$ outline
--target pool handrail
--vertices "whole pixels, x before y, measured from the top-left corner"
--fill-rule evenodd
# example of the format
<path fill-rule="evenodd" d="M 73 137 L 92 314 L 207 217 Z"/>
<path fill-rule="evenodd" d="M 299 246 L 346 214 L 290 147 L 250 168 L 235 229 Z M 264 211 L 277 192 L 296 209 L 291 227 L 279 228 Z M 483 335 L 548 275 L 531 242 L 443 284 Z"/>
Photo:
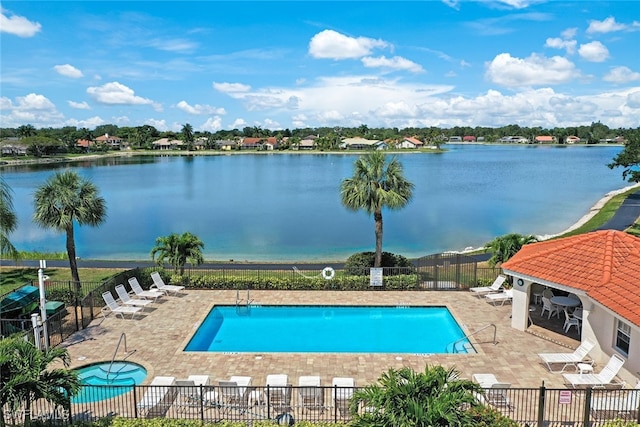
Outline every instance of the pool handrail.
<path fill-rule="evenodd" d="M 490 323 L 475 331 L 465 335 L 465 336 L 451 343 L 453 345 L 452 350 L 453 353 L 457 353 L 457 350 L 456 345 L 466 339 L 490 327 L 494 328 L 493 340 L 492 342 L 495 346 L 497 343 L 497 338 L 496 340 L 497 332 L 497 327 L 494 323 Z M 449 345 L 448 344 L 445 348 L 445 352 L 448 352 Z"/>
<path fill-rule="evenodd" d="M 112 367 L 118 352 L 120 346 L 123 340 L 124 340 L 124 350 L 126 355 L 124 359 L 122 360 L 126 360 L 126 358 L 137 351 L 134 349 L 130 354 L 127 349 L 126 334 L 125 332 L 122 332 L 120 336 L 119 340 L 114 353 L 110 362 L 109 367 L 106 374 L 107 379 L 108 379 L 111 372 Z"/>

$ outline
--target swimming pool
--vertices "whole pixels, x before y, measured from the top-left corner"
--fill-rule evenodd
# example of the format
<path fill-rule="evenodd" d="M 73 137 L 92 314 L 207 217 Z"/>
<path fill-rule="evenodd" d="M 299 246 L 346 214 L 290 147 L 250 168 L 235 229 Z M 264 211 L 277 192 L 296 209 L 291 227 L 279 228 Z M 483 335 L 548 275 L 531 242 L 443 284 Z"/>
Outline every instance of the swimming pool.
<path fill-rule="evenodd" d="M 450 353 L 455 342 L 457 352 L 466 353 L 474 351 L 457 322 L 446 307 L 332 306 L 223 306 L 213 307 L 184 349 L 189 352 L 275 352 L 330 353 L 404 353 L 421 354 Z"/>
<path fill-rule="evenodd" d="M 144 367 L 136 363 L 124 361 L 114 361 L 113 363 L 109 362 L 103 362 L 84 366 L 77 369 L 82 386 L 78 394 L 72 398 L 72 402 L 77 404 L 100 401 L 121 395 L 133 389 L 133 386 L 141 384 L 147 376 L 147 372 Z"/>

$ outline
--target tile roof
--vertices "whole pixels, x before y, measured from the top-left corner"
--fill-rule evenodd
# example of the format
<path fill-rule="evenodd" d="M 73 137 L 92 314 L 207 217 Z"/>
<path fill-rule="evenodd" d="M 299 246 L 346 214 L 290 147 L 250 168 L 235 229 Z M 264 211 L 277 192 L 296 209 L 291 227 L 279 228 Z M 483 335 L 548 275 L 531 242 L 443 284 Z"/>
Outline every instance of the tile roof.
<path fill-rule="evenodd" d="M 504 270 L 534 277 L 583 291 L 591 298 L 634 324 L 640 327 L 640 239 L 624 232 L 612 230 L 601 230 L 565 238 L 546 241 L 525 245 L 518 253 L 501 266 Z"/>

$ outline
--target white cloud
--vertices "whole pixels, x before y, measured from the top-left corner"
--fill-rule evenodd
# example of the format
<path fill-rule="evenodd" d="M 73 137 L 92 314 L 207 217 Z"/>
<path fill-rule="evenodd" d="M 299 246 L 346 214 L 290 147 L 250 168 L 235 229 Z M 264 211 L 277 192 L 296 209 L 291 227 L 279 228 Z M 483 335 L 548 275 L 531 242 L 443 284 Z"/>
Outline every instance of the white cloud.
<path fill-rule="evenodd" d="M 72 78 L 78 78 L 83 77 L 83 73 L 80 70 L 69 64 L 65 64 L 63 65 L 56 65 L 53 67 L 55 71 L 64 76 Z"/>
<path fill-rule="evenodd" d="M 176 107 L 190 114 L 196 115 L 215 114 L 226 114 L 225 108 L 219 108 L 207 105 L 196 104 L 192 106 L 187 103 L 187 102 L 183 100 L 177 103 Z"/>
<path fill-rule="evenodd" d="M 110 82 L 101 86 L 89 87 L 86 92 L 98 102 L 102 104 L 113 105 L 152 105 L 157 111 L 161 110 L 161 105 L 149 99 L 137 96 L 133 90 L 126 86 L 118 82 Z"/>
<path fill-rule="evenodd" d="M 558 56 L 554 56 L 550 58 L 535 54 L 523 59 L 514 57 L 507 53 L 501 53 L 494 58 L 486 67 L 486 78 L 491 81 L 498 84 L 509 87 L 520 87 L 549 85 L 565 83 L 580 75 L 573 63 L 565 58 Z"/>
<path fill-rule="evenodd" d="M 81 120 L 74 119 L 70 119 L 65 122 L 67 126 L 74 126 L 78 128 L 82 128 L 93 129 L 98 126 L 102 125 L 107 122 L 98 116 L 95 116 L 90 118 Z"/>
<path fill-rule="evenodd" d="M 502 3 L 512 7 L 516 9 L 520 9 L 528 7 L 528 6 L 534 2 L 535 1 L 523 0 L 496 0 L 500 3 Z"/>
<path fill-rule="evenodd" d="M 242 128 L 247 126 L 248 124 L 245 120 L 241 118 L 236 118 L 238 119 L 235 119 L 231 126 L 231 129 L 242 129 Z"/>
<path fill-rule="evenodd" d="M 630 108 L 640 109 L 640 90 L 634 92 L 629 94 L 627 97 L 627 106 L 632 107 Z"/>
<path fill-rule="evenodd" d="M 378 40 L 364 37 L 353 37 L 347 36 L 332 30 L 324 30 L 312 37 L 309 44 L 309 53 L 313 58 L 340 59 L 357 59 L 370 54 L 374 48 L 383 48 L 390 47 L 388 43 L 379 39 Z"/>
<path fill-rule="evenodd" d="M 384 56 L 375 58 L 373 57 L 365 57 L 361 59 L 364 66 L 370 68 L 385 68 L 397 70 L 405 70 L 417 73 L 425 70 L 419 65 L 407 59 L 397 56 L 391 58 L 387 58 Z"/>
<path fill-rule="evenodd" d="M 624 30 L 627 25 L 615 22 L 615 18 L 610 16 L 602 21 L 593 20 L 589 21 L 589 25 L 586 32 L 590 34 L 597 33 L 606 33 Z"/>
<path fill-rule="evenodd" d="M 282 129 L 282 127 L 279 122 L 276 121 L 268 118 L 266 120 L 265 118 L 261 124 L 262 128 L 273 130 Z"/>
<path fill-rule="evenodd" d="M 577 43 L 576 40 L 568 40 L 560 38 L 547 38 L 545 43 L 545 47 L 560 49 L 565 49 L 568 54 L 572 54 L 575 53 Z"/>
<path fill-rule="evenodd" d="M 168 130 L 168 127 L 165 120 L 148 119 L 144 121 L 144 125 L 145 124 L 155 127 L 157 130 L 164 131 Z"/>
<path fill-rule="evenodd" d="M 78 109 L 86 110 L 90 110 L 91 108 L 87 102 L 85 101 L 81 102 L 77 102 L 69 100 L 68 103 L 68 104 L 71 108 Z"/>
<path fill-rule="evenodd" d="M 227 93 L 242 92 L 247 92 L 251 90 L 251 86 L 238 83 L 228 83 L 224 82 L 220 83 L 214 82 L 212 87 L 219 92 Z"/>
<path fill-rule="evenodd" d="M 61 125 L 62 114 L 58 111 L 55 105 L 46 97 L 40 94 L 30 93 L 29 95 L 16 97 L 14 102 L 10 99 L 5 97 L 1 98 L 0 106 L 3 113 L 0 119 L 4 126 L 9 127 L 17 127 L 24 124 L 31 124 L 36 127 L 56 127 Z"/>
<path fill-rule="evenodd" d="M 206 120 L 206 122 L 201 125 L 200 129 L 204 131 L 207 131 L 214 132 L 219 130 L 222 129 L 222 121 L 220 116 L 215 116 Z"/>
<path fill-rule="evenodd" d="M 565 39 L 574 39 L 577 33 L 577 28 L 573 27 L 574 28 L 568 28 L 561 33 L 561 36 Z"/>
<path fill-rule="evenodd" d="M 14 15 L 9 16 L 5 15 L 6 9 L 0 9 L 0 32 L 16 35 L 23 38 L 32 37 L 41 30 L 41 24 L 36 22 L 31 22 L 25 17 Z"/>
<path fill-rule="evenodd" d="M 640 80 L 640 72 L 635 72 L 626 66 L 612 67 L 609 72 L 602 79 L 609 82 L 618 83 L 626 83 L 638 80 Z"/>
<path fill-rule="evenodd" d="M 157 49 L 170 52 L 192 52 L 198 47 L 197 43 L 188 40 L 180 39 L 158 39 L 154 40 L 151 40 L 148 45 Z"/>
<path fill-rule="evenodd" d="M 594 41 L 589 43 L 583 44 L 580 47 L 578 51 L 579 55 L 584 59 L 591 62 L 602 62 L 606 60 L 609 56 L 609 51 L 600 41 Z"/>

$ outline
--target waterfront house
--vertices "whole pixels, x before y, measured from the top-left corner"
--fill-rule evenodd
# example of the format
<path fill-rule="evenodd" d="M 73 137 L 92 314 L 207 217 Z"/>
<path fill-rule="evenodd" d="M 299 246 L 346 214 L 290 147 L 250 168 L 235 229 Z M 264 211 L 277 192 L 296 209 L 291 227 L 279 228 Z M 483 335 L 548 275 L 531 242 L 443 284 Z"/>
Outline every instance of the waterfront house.
<path fill-rule="evenodd" d="M 78 147 L 88 152 L 90 149 L 94 144 L 95 143 L 91 140 L 87 139 L 78 139 L 76 145 Z"/>
<path fill-rule="evenodd" d="M 575 136 L 569 136 L 565 138 L 566 145 L 567 144 L 571 144 L 580 143 L 581 141 L 581 139 L 579 137 Z"/>
<path fill-rule="evenodd" d="M 105 134 L 94 139 L 96 144 L 101 144 L 106 145 L 110 148 L 114 149 L 118 149 L 122 148 L 123 143 L 123 139 L 116 136 L 108 135 L 110 134 L 106 133 Z"/>
<path fill-rule="evenodd" d="M 414 137 L 406 137 L 396 144 L 396 147 L 402 149 L 416 149 L 424 147 L 424 143 L 418 139 Z"/>
<path fill-rule="evenodd" d="M 316 139 L 319 137 L 315 135 L 309 135 L 300 140 L 298 144 L 298 149 L 301 150 L 310 150 L 315 148 L 316 146 Z"/>
<path fill-rule="evenodd" d="M 476 141 L 476 137 L 472 135 L 467 135 L 463 137 L 463 142 L 468 143 L 475 143 Z"/>
<path fill-rule="evenodd" d="M 215 147 L 220 150 L 225 151 L 230 151 L 238 148 L 238 142 L 234 140 L 218 140 L 216 141 L 215 142 Z"/>
<path fill-rule="evenodd" d="M 503 272 L 513 278 L 512 328 L 524 331 L 528 328 L 529 305 L 534 303 L 536 289 L 549 288 L 556 294 L 573 294 L 579 297 L 583 309 L 580 330 L 581 340 L 589 339 L 597 344 L 591 354 L 596 361 L 604 362 L 615 352 L 625 358 L 626 380 L 632 382 L 633 374 L 640 371 L 640 238 L 617 230 L 601 230 L 583 234 L 525 245 L 517 254 L 501 265 Z"/>
<path fill-rule="evenodd" d="M 340 148 L 346 149 L 357 150 L 364 150 L 368 149 L 375 150 L 384 150 L 388 148 L 387 144 L 383 141 L 377 140 L 371 140 L 359 137 L 354 138 L 349 138 L 343 139 L 341 145 L 340 143 Z"/>
<path fill-rule="evenodd" d="M 535 137 L 535 143 L 544 144 L 554 144 L 558 142 L 554 136 L 541 135 Z"/>
<path fill-rule="evenodd" d="M 20 137 L 8 137 L 2 140 L 0 151 L 3 156 L 10 156 L 27 155 L 27 145 L 20 143 Z"/>
<path fill-rule="evenodd" d="M 451 143 L 458 143 L 462 142 L 462 137 L 458 136 L 452 136 L 448 138 L 448 142 Z"/>
<path fill-rule="evenodd" d="M 152 142 L 153 149 L 164 150 L 171 150 L 180 148 L 184 145 L 183 141 L 175 139 L 162 138 Z"/>

